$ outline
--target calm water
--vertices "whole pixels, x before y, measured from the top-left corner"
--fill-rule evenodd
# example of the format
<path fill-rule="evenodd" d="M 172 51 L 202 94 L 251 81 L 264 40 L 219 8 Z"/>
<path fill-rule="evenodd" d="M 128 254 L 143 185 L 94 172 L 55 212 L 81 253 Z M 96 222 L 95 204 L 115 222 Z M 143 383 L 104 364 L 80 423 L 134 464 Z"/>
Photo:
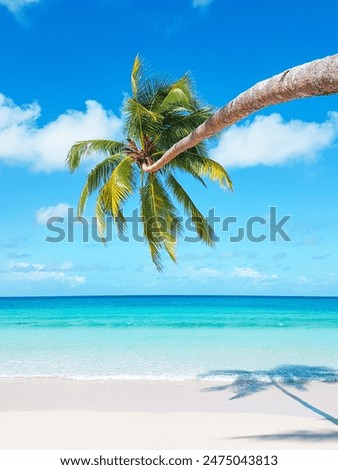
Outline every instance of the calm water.
<path fill-rule="evenodd" d="M 0 298 L 0 376 L 58 376 L 82 378 L 156 378 L 179 379 L 192 378 L 216 370 L 241 369 L 266 369 L 286 364 L 313 366 L 324 366 L 338 369 L 338 298 L 237 297 L 136 297 L 5 298 Z"/>

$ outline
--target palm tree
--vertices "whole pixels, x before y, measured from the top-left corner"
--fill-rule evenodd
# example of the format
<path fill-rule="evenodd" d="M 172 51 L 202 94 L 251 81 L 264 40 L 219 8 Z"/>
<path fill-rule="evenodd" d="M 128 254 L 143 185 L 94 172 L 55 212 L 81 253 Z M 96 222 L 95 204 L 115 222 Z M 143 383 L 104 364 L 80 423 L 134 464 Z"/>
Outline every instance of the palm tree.
<path fill-rule="evenodd" d="M 173 199 L 180 204 L 194 225 L 199 238 L 209 246 L 214 245 L 214 233 L 212 228 L 176 177 L 183 172 L 189 174 L 205 186 L 205 177 L 219 184 L 221 188 L 232 189 L 232 183 L 225 169 L 219 164 L 208 157 L 205 144 L 199 143 L 183 153 L 164 168 L 155 173 L 144 172 L 141 166 L 153 164 L 163 156 L 167 149 L 188 135 L 211 115 L 211 108 L 201 104 L 193 89 L 191 79 L 187 73 L 174 82 L 164 78 L 144 77 L 142 63 L 137 55 L 134 62 L 131 75 L 132 96 L 125 99 L 123 107 L 123 115 L 125 119 L 125 140 L 121 142 L 106 140 L 89 140 L 75 143 L 69 151 L 66 162 L 71 172 L 78 168 L 83 159 L 96 152 L 105 158 L 91 170 L 81 193 L 78 205 L 78 215 L 82 216 L 88 197 L 97 191 L 96 214 L 100 234 L 104 233 L 106 216 L 112 216 L 119 230 L 124 230 L 126 223 L 122 207 L 133 194 L 139 195 L 144 237 L 149 246 L 152 260 L 160 272 L 163 268 L 161 252 L 166 251 L 172 260 L 176 263 L 176 246 L 177 236 L 182 234 L 182 227 Z"/>

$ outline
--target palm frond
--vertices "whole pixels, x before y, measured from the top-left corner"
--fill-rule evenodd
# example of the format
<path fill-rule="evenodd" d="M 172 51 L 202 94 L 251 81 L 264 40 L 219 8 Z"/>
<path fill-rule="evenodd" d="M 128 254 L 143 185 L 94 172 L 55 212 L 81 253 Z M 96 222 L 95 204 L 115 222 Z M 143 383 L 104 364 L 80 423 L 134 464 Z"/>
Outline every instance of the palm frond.
<path fill-rule="evenodd" d="M 120 161 L 113 171 L 110 177 L 100 192 L 106 210 L 110 212 L 114 218 L 118 218 L 122 206 L 129 196 L 131 196 L 135 188 L 135 175 L 136 167 L 133 163 L 133 159 L 130 157 L 126 157 L 121 161 Z"/>
<path fill-rule="evenodd" d="M 112 217 L 111 211 L 107 207 L 101 190 L 97 197 L 95 209 L 95 214 L 98 233 L 100 237 L 102 242 L 105 243 L 105 239 L 104 236 L 106 228 L 106 216 Z M 114 220 L 118 233 L 124 233 L 126 225 L 126 221 L 122 211 L 123 210 L 119 210 L 114 218 Z"/>
<path fill-rule="evenodd" d="M 141 76 L 142 62 L 138 54 L 137 54 L 134 61 L 131 74 L 131 84 L 132 92 L 134 97 L 137 96 L 140 79 Z"/>
<path fill-rule="evenodd" d="M 161 115 L 148 109 L 139 102 L 132 98 L 128 98 L 125 102 L 124 107 L 124 111 L 126 119 L 125 122 L 125 126 L 128 137 L 138 141 L 143 145 L 144 135 L 151 137 L 160 131 L 160 124 L 162 119 Z"/>
<path fill-rule="evenodd" d="M 170 168 L 179 169 L 188 173 L 191 173 L 194 178 L 196 173 L 201 178 L 206 177 L 215 182 L 217 182 L 222 189 L 226 189 L 233 190 L 233 186 L 230 177 L 224 167 L 217 162 L 206 156 L 204 147 L 199 145 L 188 150 L 177 157 L 166 165 Z"/>
<path fill-rule="evenodd" d="M 169 148 L 181 139 L 187 136 L 193 131 L 209 117 L 211 108 L 202 108 L 197 111 L 188 114 L 185 110 L 177 109 L 170 113 L 166 113 L 165 117 L 162 122 L 162 129 L 157 137 L 156 142 L 159 148 L 167 150 Z"/>
<path fill-rule="evenodd" d="M 124 143 L 110 140 L 95 139 L 95 140 L 79 141 L 72 146 L 67 155 L 66 160 L 66 164 L 72 172 L 78 168 L 83 158 L 87 157 L 94 153 L 99 153 L 105 155 L 111 155 L 122 152 L 124 148 Z"/>
<path fill-rule="evenodd" d="M 89 196 L 95 191 L 104 185 L 107 181 L 111 175 L 121 158 L 122 154 L 117 154 L 109 157 L 97 164 L 88 176 L 87 180 L 82 190 L 79 200 L 77 212 L 78 212 L 78 216 L 82 216 Z"/>
<path fill-rule="evenodd" d="M 167 95 L 170 90 L 172 83 L 167 77 L 163 76 L 160 77 L 156 76 L 154 77 L 150 77 L 143 81 L 138 88 L 137 99 L 143 106 L 152 111 L 158 112 L 158 108 L 163 100 Z"/>
<path fill-rule="evenodd" d="M 160 111 L 163 112 L 175 110 L 188 110 L 189 105 L 190 103 L 189 99 L 183 91 L 179 88 L 173 87 L 165 97 L 162 102 L 160 107 Z"/>
<path fill-rule="evenodd" d="M 153 174 L 148 174 L 145 183 L 140 192 L 141 198 L 141 214 L 143 222 L 144 231 L 144 235 L 149 245 L 152 259 L 154 263 L 160 272 L 163 268 L 161 254 L 162 249 L 166 250 L 172 260 L 176 262 L 175 248 L 177 235 L 182 228 L 174 206 L 169 195 L 157 175 Z"/>
<path fill-rule="evenodd" d="M 195 227 L 198 235 L 207 245 L 212 246 L 214 245 L 215 235 L 213 228 L 211 227 L 206 219 L 197 208 L 191 199 L 181 185 L 176 179 L 173 175 L 167 175 L 167 181 L 168 187 L 172 190 L 173 194 L 182 205 L 186 213 L 190 216 Z"/>
<path fill-rule="evenodd" d="M 158 271 L 161 272 L 163 269 L 162 257 L 161 255 L 162 245 L 155 235 L 152 227 L 150 223 L 150 218 L 153 217 L 153 205 L 151 201 L 151 195 L 149 190 L 149 186 L 150 185 L 146 184 L 141 187 L 140 191 L 140 195 L 141 215 L 143 222 L 143 233 L 146 240 L 148 244 L 152 261 L 155 265 Z"/>
<path fill-rule="evenodd" d="M 226 189 L 233 190 L 233 185 L 229 175 L 222 165 L 208 157 L 200 155 L 188 150 L 186 153 L 191 160 L 195 169 L 199 174 L 200 176 L 204 176 L 208 177 L 211 181 L 217 182 L 222 189 Z"/>
<path fill-rule="evenodd" d="M 196 169 L 196 164 L 192 158 L 188 154 L 183 153 L 176 158 L 170 161 L 166 166 L 162 168 L 165 174 L 177 170 L 186 173 L 190 175 L 198 181 L 206 188 L 206 184 L 202 177 L 200 173 L 200 168 L 198 165 Z"/>
<path fill-rule="evenodd" d="M 98 233 L 102 241 L 103 243 L 104 241 L 104 234 L 106 227 L 106 215 L 108 211 L 105 205 L 105 203 L 102 194 L 102 190 L 101 190 L 98 195 L 97 197 L 95 209 L 96 224 L 97 224 Z"/>
<path fill-rule="evenodd" d="M 187 72 L 177 80 L 176 81 L 171 87 L 180 88 L 187 96 L 191 96 L 192 100 L 196 101 L 195 94 L 193 88 L 193 82 L 190 73 Z"/>
<path fill-rule="evenodd" d="M 190 75 L 186 74 L 171 85 L 165 97 L 159 106 L 159 110 L 163 113 L 167 112 L 172 113 L 173 111 L 180 112 L 193 112 L 197 111 L 197 102 L 194 96 L 192 89 L 191 81 L 189 76 Z"/>

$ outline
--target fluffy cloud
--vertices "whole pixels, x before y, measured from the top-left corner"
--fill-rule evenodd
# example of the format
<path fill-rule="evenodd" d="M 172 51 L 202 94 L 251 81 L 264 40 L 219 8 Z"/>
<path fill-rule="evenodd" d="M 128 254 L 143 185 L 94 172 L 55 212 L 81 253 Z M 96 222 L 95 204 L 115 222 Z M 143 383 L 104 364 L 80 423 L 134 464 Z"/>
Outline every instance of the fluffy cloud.
<path fill-rule="evenodd" d="M 39 171 L 49 171 L 63 169 L 65 165 L 65 158 L 69 149 L 74 142 L 81 140 L 103 138 L 120 139 L 122 131 L 122 120 L 110 112 L 105 110 L 100 103 L 93 100 L 86 101 L 86 111 L 69 110 L 59 116 L 53 121 L 42 127 L 38 127 L 37 120 L 41 113 L 41 109 L 37 102 L 24 106 L 18 106 L 10 99 L 0 93 L 0 159 L 13 164 L 25 164 Z"/>
<path fill-rule="evenodd" d="M 187 279 L 202 282 L 204 282 L 212 279 L 217 280 L 222 280 L 228 277 L 226 273 L 220 270 L 212 268 L 204 267 L 198 267 L 188 266 L 183 273 L 183 277 Z"/>
<path fill-rule="evenodd" d="M 256 280 L 258 280 L 277 279 L 277 275 L 275 274 L 269 275 L 260 273 L 260 272 L 248 267 L 236 267 L 232 274 L 234 276 L 232 277 L 243 278 L 248 278 Z"/>
<path fill-rule="evenodd" d="M 263 285 L 270 282 L 274 282 L 278 278 L 277 274 L 269 274 L 255 270 L 249 267 L 240 267 L 236 266 L 233 270 L 218 268 L 212 268 L 201 266 L 197 267 L 193 266 L 187 266 L 182 272 L 182 279 L 183 279 L 200 283 L 205 283 L 213 281 L 218 282 L 225 282 L 227 286 L 229 283 L 236 282 L 236 286 L 241 279 L 243 283 L 247 283 L 255 285 Z M 174 274 L 171 279 L 176 279 Z"/>
<path fill-rule="evenodd" d="M 193 7 L 197 8 L 198 7 L 202 7 L 207 5 L 211 3 L 214 0 L 193 0 Z"/>
<path fill-rule="evenodd" d="M 31 282 L 51 281 L 70 284 L 72 287 L 84 284 L 86 280 L 85 276 L 74 275 L 70 275 L 59 269 L 55 266 L 46 266 L 46 264 L 22 262 L 10 262 L 8 270 L 5 274 L 6 280 Z M 61 266 L 64 270 L 69 270 L 68 262 Z"/>
<path fill-rule="evenodd" d="M 46 207 L 42 207 L 38 209 L 35 215 L 36 219 L 36 222 L 39 224 L 45 225 L 50 217 L 67 217 L 68 213 L 68 210 L 70 206 L 66 203 L 59 203 L 58 205 Z"/>
<path fill-rule="evenodd" d="M 191 275 L 196 277 L 197 279 L 201 278 L 206 279 L 222 279 L 225 277 L 225 273 L 216 269 L 204 267 L 197 268 L 195 269 L 191 267 L 189 267 L 189 271 Z"/>
<path fill-rule="evenodd" d="M 10 261 L 9 266 L 10 271 L 14 270 L 15 271 L 25 272 L 34 271 L 40 271 L 44 269 L 45 268 L 44 264 L 31 263 L 25 262 L 11 262 Z"/>
<path fill-rule="evenodd" d="M 310 160 L 315 158 L 319 152 L 329 147 L 338 136 L 338 112 L 330 112 L 326 122 L 320 123 L 305 122 L 298 120 L 284 121 L 280 114 L 274 114 L 267 116 L 257 116 L 252 120 L 240 125 L 234 125 L 223 133 L 216 148 L 212 149 L 210 153 L 211 157 L 226 167 L 249 167 L 262 164 L 267 165 L 279 165 L 297 159 Z"/>
<path fill-rule="evenodd" d="M 233 273 L 234 278 L 235 277 L 246 278 L 250 278 L 257 279 L 262 277 L 262 276 L 259 272 L 247 267 L 236 267 Z"/>
<path fill-rule="evenodd" d="M 22 9 L 22 8 L 31 4 L 38 3 L 41 1 L 39 0 L 0 0 L 0 5 L 6 6 L 11 12 L 16 13 Z"/>

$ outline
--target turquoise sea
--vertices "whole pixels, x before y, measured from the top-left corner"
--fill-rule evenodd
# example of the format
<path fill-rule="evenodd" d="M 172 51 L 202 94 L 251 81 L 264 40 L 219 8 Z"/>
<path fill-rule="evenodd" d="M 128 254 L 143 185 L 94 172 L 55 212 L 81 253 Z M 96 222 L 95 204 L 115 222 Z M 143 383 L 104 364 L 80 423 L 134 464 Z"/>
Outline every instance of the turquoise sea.
<path fill-rule="evenodd" d="M 119 296 L 113 297 L 84 297 L 0 298 L 0 377 L 52 376 L 85 379 L 125 378 L 130 379 L 194 379 L 205 375 L 217 378 L 218 372 L 236 369 L 255 371 L 271 369 L 282 365 L 323 366 L 338 371 L 338 298 L 251 297 L 197 296 Z"/>

